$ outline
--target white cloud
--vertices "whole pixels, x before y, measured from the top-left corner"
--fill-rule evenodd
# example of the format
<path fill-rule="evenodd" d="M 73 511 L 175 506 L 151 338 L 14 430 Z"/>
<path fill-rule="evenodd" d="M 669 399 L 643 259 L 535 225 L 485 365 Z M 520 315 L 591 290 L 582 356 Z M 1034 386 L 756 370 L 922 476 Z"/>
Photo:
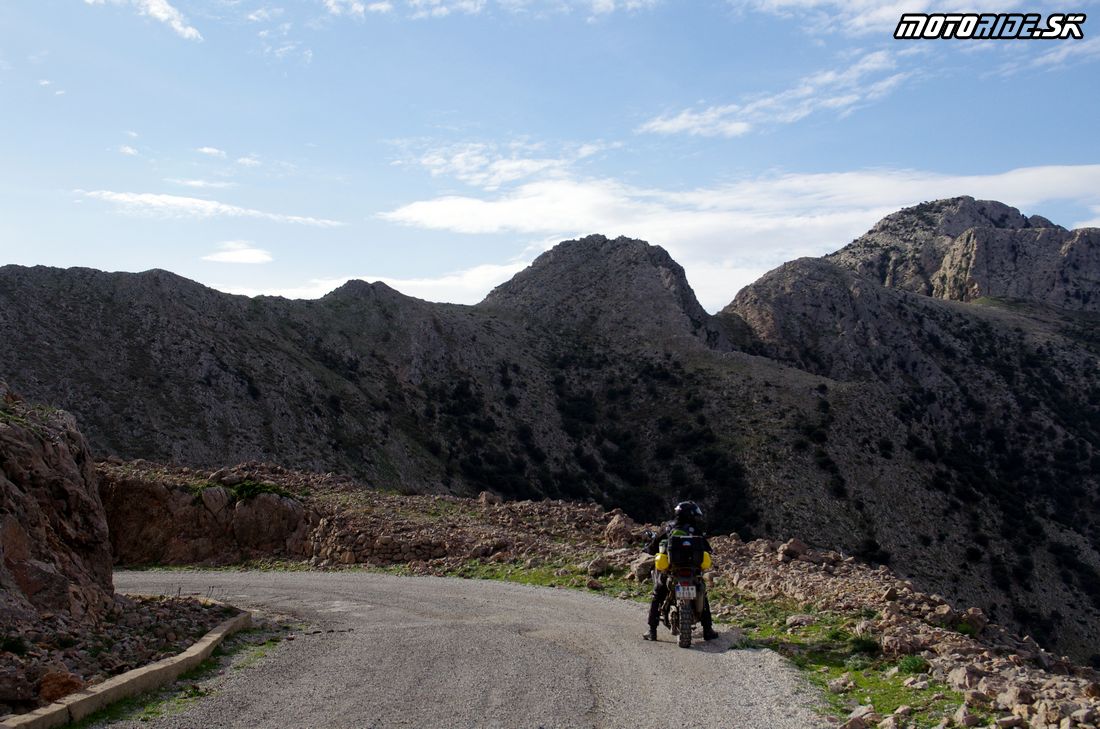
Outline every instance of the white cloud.
<path fill-rule="evenodd" d="M 51 81 L 46 79 L 42 79 L 38 81 L 38 85 L 42 87 L 47 87 L 53 84 L 52 83 Z"/>
<path fill-rule="evenodd" d="M 239 165 L 251 168 L 261 166 L 262 162 L 253 155 L 249 155 L 237 158 L 236 163 Z"/>
<path fill-rule="evenodd" d="M 273 20 L 281 16 L 285 11 L 281 8 L 262 7 L 249 13 L 245 18 L 251 22 L 265 22 Z"/>
<path fill-rule="evenodd" d="M 196 149 L 196 151 L 204 155 L 217 158 L 226 158 L 226 152 L 220 149 L 208 146 L 204 146 Z"/>
<path fill-rule="evenodd" d="M 486 5 L 486 0 L 405 0 L 410 9 L 412 18 L 445 17 L 453 13 L 480 14 Z"/>
<path fill-rule="evenodd" d="M 1075 61 L 1090 60 L 1100 56 L 1100 38 L 1090 38 L 1085 40 L 1064 42 L 1038 56 L 1033 62 L 1034 66 L 1056 68 L 1061 67 Z"/>
<path fill-rule="evenodd" d="M 431 147 L 414 156 L 411 161 L 427 169 L 433 177 L 446 176 L 486 190 L 495 190 L 506 184 L 536 176 L 557 177 L 565 174 L 576 162 L 590 157 L 607 148 L 602 142 L 567 146 L 556 154 L 550 155 L 540 154 L 543 146 L 519 141 L 506 144 L 474 142 Z"/>
<path fill-rule="evenodd" d="M 128 130 L 124 133 L 132 139 L 135 139 L 139 137 L 139 135 L 136 131 Z"/>
<path fill-rule="evenodd" d="M 139 156 L 139 151 L 135 148 L 129 145 L 119 145 L 118 152 L 126 156 Z"/>
<path fill-rule="evenodd" d="M 292 223 L 323 227 L 336 227 L 344 225 L 338 221 L 319 218 L 265 212 L 210 200 L 165 194 L 104 191 L 86 191 L 78 190 L 77 193 L 89 198 L 105 201 L 116 205 L 125 212 L 165 218 L 189 218 L 206 219 L 222 217 L 241 217 L 261 219 L 281 223 Z"/>
<path fill-rule="evenodd" d="M 910 76 L 909 72 L 895 72 L 897 64 L 894 56 L 884 50 L 864 54 L 857 62 L 843 68 L 821 71 L 804 77 L 789 89 L 778 93 L 751 97 L 740 103 L 714 106 L 699 110 L 687 109 L 673 115 L 656 117 L 642 124 L 636 131 L 663 134 L 685 133 L 690 135 L 734 137 L 742 135 L 759 126 L 794 123 L 818 111 L 826 110 L 848 115 L 862 104 L 883 98 Z"/>
<path fill-rule="evenodd" d="M 197 189 L 223 189 L 236 186 L 236 183 L 227 181 L 211 181 L 200 179 L 186 179 L 166 178 L 165 181 L 174 184 Z"/>
<path fill-rule="evenodd" d="M 213 285 L 217 289 L 230 293 L 252 296 L 261 295 L 270 295 L 296 299 L 313 299 L 321 297 L 352 279 L 367 281 L 380 281 L 406 295 L 431 301 L 465 304 L 476 304 L 494 287 L 506 281 L 528 265 L 530 261 L 519 261 L 505 264 L 484 264 L 434 277 L 403 278 L 368 275 L 329 279 L 313 279 L 301 286 L 260 288 L 231 285 Z"/>
<path fill-rule="evenodd" d="M 1072 225 L 1073 228 L 1100 228 L 1100 205 L 1091 206 L 1091 211 L 1096 217 L 1077 222 Z"/>
<path fill-rule="evenodd" d="M 385 14 L 392 12 L 394 8 L 393 3 L 387 0 L 376 2 L 363 2 L 359 0 L 323 0 L 325 6 L 332 15 L 345 15 L 362 18 L 368 13 Z"/>
<path fill-rule="evenodd" d="M 916 170 L 872 170 L 838 173 L 768 175 L 717 186 L 683 191 L 643 188 L 608 179 L 561 178 L 526 182 L 494 195 L 479 197 L 450 195 L 414 202 L 379 215 L 390 223 L 470 234 L 514 233 L 560 239 L 597 232 L 611 236 L 626 235 L 662 245 L 685 266 L 702 304 L 712 311 L 728 303 L 739 288 L 780 263 L 799 256 L 820 255 L 840 248 L 887 214 L 920 201 L 964 195 L 997 200 L 1025 209 L 1050 200 L 1070 200 L 1100 206 L 1100 165 L 1067 165 L 1023 168 L 987 175 L 948 175 Z"/>
<path fill-rule="evenodd" d="M 203 41 L 202 36 L 198 30 L 189 24 L 180 11 L 173 6 L 166 0 L 84 0 L 87 5 L 103 5 L 109 3 L 115 5 L 130 5 L 137 9 L 139 13 L 170 26 L 179 36 L 188 40 Z"/>
<path fill-rule="evenodd" d="M 219 245 L 220 251 L 203 256 L 202 260 L 225 263 L 260 264 L 271 262 L 273 258 L 269 252 L 255 247 L 251 241 L 226 241 Z"/>

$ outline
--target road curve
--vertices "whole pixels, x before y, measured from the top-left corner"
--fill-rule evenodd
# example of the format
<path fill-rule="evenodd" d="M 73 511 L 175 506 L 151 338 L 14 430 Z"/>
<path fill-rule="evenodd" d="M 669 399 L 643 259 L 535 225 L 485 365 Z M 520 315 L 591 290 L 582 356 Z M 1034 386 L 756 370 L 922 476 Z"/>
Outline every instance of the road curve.
<path fill-rule="evenodd" d="M 229 672 L 215 693 L 178 715 L 132 724 L 159 729 L 206 727 L 253 729 L 386 729 L 390 727 L 473 728 L 570 728 L 727 727 L 739 729 L 815 729 L 827 725 L 811 711 L 817 697 L 789 664 L 771 651 L 731 649 L 727 637 L 681 650 L 663 627 L 657 644 L 642 641 L 645 606 L 576 591 L 461 579 L 401 577 L 355 572 L 116 572 L 115 585 L 120 592 L 210 594 L 244 608 L 295 615 L 326 632 L 298 636 L 252 668 Z"/>

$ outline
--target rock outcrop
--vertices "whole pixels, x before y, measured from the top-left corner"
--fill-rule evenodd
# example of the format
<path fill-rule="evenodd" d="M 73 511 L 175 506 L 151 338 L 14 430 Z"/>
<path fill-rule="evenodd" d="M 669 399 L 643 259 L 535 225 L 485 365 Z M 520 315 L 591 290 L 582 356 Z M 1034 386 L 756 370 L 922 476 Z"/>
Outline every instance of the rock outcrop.
<path fill-rule="evenodd" d="M 1040 216 L 1025 217 L 1016 209 L 997 202 L 963 197 L 917 205 L 889 216 L 860 238 L 825 259 L 853 270 L 885 286 L 957 301 L 970 301 L 985 297 L 1021 299 L 1063 309 L 1100 312 L 1100 294 L 1096 291 L 1100 275 L 1100 229 L 1068 230 Z"/>
<path fill-rule="evenodd" d="M 0 715 L 28 710 L 126 670 L 181 651 L 225 617 L 226 611 L 189 600 L 134 600 L 113 594 L 111 569 L 112 561 L 106 515 L 99 493 L 99 477 L 85 441 L 72 416 L 55 408 L 27 404 L 0 382 L 0 642 Z"/>
<path fill-rule="evenodd" d="M 98 489 L 98 478 L 89 450 L 71 415 L 57 409 L 29 406 L 0 382 L 0 601 L 0 623 L 9 624 L 17 619 L 31 619 L 40 614 L 63 612 L 76 618 L 101 614 L 113 605 L 110 550 L 107 538 L 107 524 Z"/>
<path fill-rule="evenodd" d="M 116 563 L 132 565 L 228 564 L 263 556 L 282 555 L 303 556 L 311 517 L 298 500 L 227 470 L 211 475 L 186 471 L 173 481 L 152 477 L 137 469 L 101 464 L 102 496 L 109 522 L 111 550 Z"/>

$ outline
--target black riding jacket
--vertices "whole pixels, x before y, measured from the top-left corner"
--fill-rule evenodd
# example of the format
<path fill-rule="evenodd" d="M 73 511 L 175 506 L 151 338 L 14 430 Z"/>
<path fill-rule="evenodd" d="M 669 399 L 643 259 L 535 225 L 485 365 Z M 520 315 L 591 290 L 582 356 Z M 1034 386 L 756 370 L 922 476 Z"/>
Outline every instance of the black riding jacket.
<path fill-rule="evenodd" d="M 713 551 L 705 535 L 702 531 L 691 525 L 685 526 L 679 526 L 672 522 L 667 522 L 661 529 L 651 540 L 645 550 L 647 554 L 654 555 L 658 554 L 660 542 L 668 536 L 672 531 L 677 529 L 686 532 L 690 535 L 703 538 L 703 546 L 705 551 L 710 552 L 713 556 Z"/>

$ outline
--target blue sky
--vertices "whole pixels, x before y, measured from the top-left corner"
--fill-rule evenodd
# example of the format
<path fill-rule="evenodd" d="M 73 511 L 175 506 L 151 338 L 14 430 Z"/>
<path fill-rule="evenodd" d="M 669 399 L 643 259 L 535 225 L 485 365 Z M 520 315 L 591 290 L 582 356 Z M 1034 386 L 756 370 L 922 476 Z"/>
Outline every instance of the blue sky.
<path fill-rule="evenodd" d="M 132 271 L 162 268 L 233 293 L 317 297 L 352 277 L 380 280 L 421 299 L 473 303 L 559 240 L 595 232 L 642 238 L 663 246 L 683 265 L 703 305 L 713 311 L 729 302 L 739 288 L 787 259 L 835 251 L 892 210 L 929 199 L 965 194 L 996 199 L 1071 227 L 1100 226 L 1100 26 L 1086 20 L 1083 39 L 1058 41 L 894 41 L 892 34 L 902 11 L 1098 12 L 1095 0 L 1065 7 L 1008 0 L 870 2 L 863 0 L 234 0 L 0 0 L 0 262 Z"/>

